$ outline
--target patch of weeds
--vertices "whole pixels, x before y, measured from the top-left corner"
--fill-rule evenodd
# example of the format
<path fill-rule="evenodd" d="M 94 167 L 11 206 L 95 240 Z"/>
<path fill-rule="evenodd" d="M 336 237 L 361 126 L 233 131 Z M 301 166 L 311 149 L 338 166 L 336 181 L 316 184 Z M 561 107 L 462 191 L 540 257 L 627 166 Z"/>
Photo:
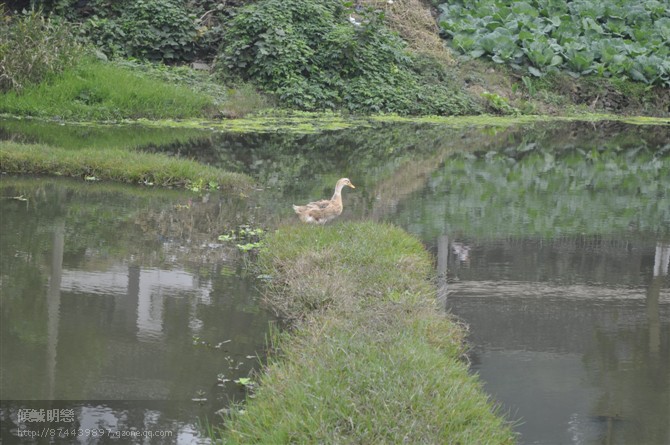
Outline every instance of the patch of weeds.
<path fill-rule="evenodd" d="M 256 90 L 251 84 L 243 83 L 236 87 L 228 89 L 225 100 L 220 104 L 222 116 L 228 118 L 241 118 L 252 113 L 258 112 L 263 110 L 269 108 L 271 103 L 267 96 L 263 95 Z"/>
<path fill-rule="evenodd" d="M 509 101 L 505 98 L 495 93 L 485 92 L 481 92 L 481 96 L 485 99 L 487 103 L 489 108 L 493 111 L 500 114 L 510 115 L 514 115 L 519 114 L 519 110 L 510 105 Z"/>
<path fill-rule="evenodd" d="M 38 10 L 25 11 L 15 15 L 6 15 L 5 5 L 0 4 L 0 92 L 14 91 L 19 92 L 29 85 L 34 85 L 60 73 L 77 62 L 81 56 L 82 48 L 76 42 L 70 26 L 63 20 L 57 17 L 45 16 Z"/>
<path fill-rule="evenodd" d="M 220 116 L 228 118 L 241 118 L 253 113 L 257 113 L 269 108 L 273 105 L 271 99 L 258 91 L 250 83 L 240 83 L 233 86 L 225 85 L 218 81 L 209 72 L 193 69 L 186 66 L 171 66 L 158 63 L 154 63 L 131 60 L 124 60 L 116 62 L 120 66 L 127 67 L 136 72 L 161 81 L 186 87 L 199 94 L 205 94 L 212 98 Z"/>
<path fill-rule="evenodd" d="M 67 120 L 118 120 L 126 118 L 172 119 L 194 117 L 207 118 L 216 107 L 209 95 L 198 93 L 187 87 L 156 80 L 132 70 L 110 63 L 105 63 L 91 59 L 86 59 L 73 66 L 68 66 L 60 75 L 52 77 L 51 82 L 27 85 L 20 94 L 12 91 L 0 97 L 0 112 L 16 115 L 26 115 L 47 117 L 58 116 Z"/>

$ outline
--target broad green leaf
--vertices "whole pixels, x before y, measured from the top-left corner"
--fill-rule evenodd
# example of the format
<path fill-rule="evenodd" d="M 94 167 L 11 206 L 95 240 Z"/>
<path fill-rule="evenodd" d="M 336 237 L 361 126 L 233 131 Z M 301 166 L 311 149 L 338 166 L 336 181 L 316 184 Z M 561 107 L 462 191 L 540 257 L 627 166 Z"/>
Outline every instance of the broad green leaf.
<path fill-rule="evenodd" d="M 525 40 L 532 41 L 534 40 L 538 37 L 529 31 L 525 30 L 521 30 L 518 35 L 518 39 L 521 41 L 527 41 Z"/>
<path fill-rule="evenodd" d="M 453 46 L 464 53 L 476 56 L 488 55 L 494 62 L 505 63 L 510 66 L 531 65 L 542 72 L 542 68 L 559 69 L 563 67 L 571 70 L 573 75 L 588 73 L 594 73 L 600 76 L 627 74 L 634 80 L 666 85 L 670 76 L 662 63 L 638 58 L 643 56 L 670 60 L 670 15 L 667 1 L 649 0 L 576 0 L 569 2 L 554 0 L 528 1 L 474 0 L 455 0 L 439 7 L 442 12 L 440 20 L 448 23 L 444 28 L 448 34 L 450 29 L 468 30 L 472 41 L 454 39 Z"/>
<path fill-rule="evenodd" d="M 559 55 L 554 55 L 551 60 L 550 65 L 551 66 L 558 66 L 562 64 L 563 62 L 563 58 Z"/>
<path fill-rule="evenodd" d="M 628 73 L 631 77 L 631 78 L 635 80 L 645 82 L 646 84 L 647 80 L 646 77 L 639 71 L 637 69 L 631 68 Z"/>

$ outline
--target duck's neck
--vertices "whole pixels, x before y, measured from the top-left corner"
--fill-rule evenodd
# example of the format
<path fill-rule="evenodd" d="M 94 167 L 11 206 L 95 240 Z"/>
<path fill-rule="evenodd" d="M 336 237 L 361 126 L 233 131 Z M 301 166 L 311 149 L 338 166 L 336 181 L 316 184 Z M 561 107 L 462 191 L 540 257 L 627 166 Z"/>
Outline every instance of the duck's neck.
<path fill-rule="evenodd" d="M 344 184 L 337 184 L 333 195 L 331 199 L 331 201 L 341 201 L 341 192 L 344 186 Z"/>

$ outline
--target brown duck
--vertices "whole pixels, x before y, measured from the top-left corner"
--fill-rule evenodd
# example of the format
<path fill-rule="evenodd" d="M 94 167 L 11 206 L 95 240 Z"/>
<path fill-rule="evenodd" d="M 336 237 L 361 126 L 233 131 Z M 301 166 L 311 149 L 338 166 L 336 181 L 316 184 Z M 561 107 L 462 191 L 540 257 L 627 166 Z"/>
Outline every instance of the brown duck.
<path fill-rule="evenodd" d="M 302 206 L 292 205 L 295 212 L 303 222 L 315 224 L 324 224 L 338 216 L 342 213 L 343 207 L 341 192 L 345 186 L 355 188 L 348 178 L 340 178 L 336 184 L 334 194 L 330 200 L 323 200 L 312 202 Z"/>

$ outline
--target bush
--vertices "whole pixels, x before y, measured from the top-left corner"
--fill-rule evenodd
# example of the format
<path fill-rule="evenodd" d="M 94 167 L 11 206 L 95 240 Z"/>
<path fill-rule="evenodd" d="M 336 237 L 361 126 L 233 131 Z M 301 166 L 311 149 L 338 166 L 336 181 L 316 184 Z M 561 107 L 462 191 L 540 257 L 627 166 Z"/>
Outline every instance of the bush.
<path fill-rule="evenodd" d="M 0 92 L 6 92 L 10 90 L 20 91 L 28 85 L 41 82 L 51 75 L 62 72 L 65 68 L 74 64 L 81 52 L 81 48 L 75 41 L 71 30 L 71 26 L 56 18 L 43 16 L 39 11 L 32 10 L 12 17 L 2 15 L 6 19 L 0 22 Z M 0 13 L 4 12 L 0 5 Z"/>
<path fill-rule="evenodd" d="M 126 43 L 125 50 L 128 55 L 150 60 L 191 60 L 195 49 L 196 25 L 195 16 L 189 14 L 183 2 L 172 0 L 139 0 L 129 3 L 121 18 L 121 25 L 126 37 Z"/>
<path fill-rule="evenodd" d="M 89 5 L 93 14 L 83 18 L 84 10 L 69 14 L 74 15 L 83 22 L 82 31 L 85 38 L 108 55 L 112 56 L 131 57 L 145 60 L 173 62 L 193 60 L 196 51 L 198 36 L 198 21 L 195 15 L 189 12 L 184 2 L 177 0 L 140 0 L 108 3 L 97 3 Z"/>
<path fill-rule="evenodd" d="M 371 9 L 356 12 L 339 2 L 319 0 L 263 0 L 239 8 L 225 32 L 216 69 L 226 78 L 237 78 L 255 83 L 267 92 L 278 96 L 281 101 L 291 107 L 309 111 L 342 108 L 355 112 L 393 112 L 403 114 L 461 114 L 472 111 L 474 105 L 463 95 L 451 90 L 444 84 L 431 84 L 413 69 L 414 60 L 407 50 L 403 41 L 384 27 L 382 13 Z"/>

